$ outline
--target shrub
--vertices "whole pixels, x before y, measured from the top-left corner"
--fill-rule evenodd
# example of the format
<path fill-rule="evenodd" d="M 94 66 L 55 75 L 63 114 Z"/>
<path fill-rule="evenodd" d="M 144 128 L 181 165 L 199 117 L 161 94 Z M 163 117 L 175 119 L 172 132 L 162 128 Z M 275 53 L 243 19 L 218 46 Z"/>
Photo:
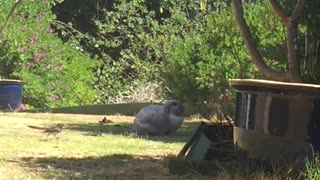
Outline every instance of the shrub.
<path fill-rule="evenodd" d="M 51 26 L 55 18 L 51 11 L 51 6 L 55 4 L 56 0 L 50 0 L 46 1 L 24 1 L 18 8 L 10 22 L 1 36 L 1 49 L 0 54 L 2 71 L 1 73 L 2 77 L 20 79 L 25 81 L 24 90 L 24 103 L 36 107 L 48 107 L 67 106 L 93 103 L 95 98 L 95 93 L 92 87 L 92 82 L 93 76 L 92 69 L 96 63 L 85 53 L 80 51 L 80 48 L 68 42 L 63 43 L 56 35 Z M 4 20 L 14 2 L 10 0 L 4 0 L 0 2 L 1 6 L 0 19 L 2 23 Z"/>
<path fill-rule="evenodd" d="M 224 7 L 218 11 L 214 11 L 204 17 L 204 22 L 196 29 L 182 38 L 175 38 L 167 55 L 167 60 L 164 64 L 163 77 L 164 84 L 169 88 L 168 95 L 185 101 L 195 105 L 195 107 L 199 108 L 203 115 L 210 116 L 213 114 L 233 114 L 225 111 L 230 111 L 230 96 L 233 96 L 233 92 L 229 87 L 228 80 L 234 78 L 248 78 L 259 77 L 260 75 L 254 67 L 246 50 L 237 27 L 233 18 L 231 7 Z M 264 17 L 271 9 L 264 3 L 254 3 L 249 5 L 246 15 L 249 23 L 255 33 L 259 35 L 260 49 L 267 58 L 267 62 L 280 70 L 284 65 L 281 58 L 286 51 L 281 47 L 285 41 L 284 37 L 284 29 L 274 16 L 266 18 Z"/>
<path fill-rule="evenodd" d="M 137 82 L 144 84 L 147 81 L 155 82 L 159 77 L 159 70 L 172 37 L 178 36 L 182 36 L 187 30 L 191 28 L 191 24 L 186 12 L 188 8 L 185 2 L 180 0 L 170 1 L 163 0 L 156 4 L 143 0 L 137 0 L 127 1 L 117 0 L 112 2 L 112 8 L 101 10 L 99 17 L 94 18 L 96 33 L 86 38 L 90 39 L 86 43 L 91 52 L 99 52 L 95 54 L 100 58 L 101 66 L 96 70 L 95 83 L 95 88 L 98 92 L 99 99 L 97 103 L 104 103 L 113 102 L 129 92 L 133 93 L 132 89 Z"/>

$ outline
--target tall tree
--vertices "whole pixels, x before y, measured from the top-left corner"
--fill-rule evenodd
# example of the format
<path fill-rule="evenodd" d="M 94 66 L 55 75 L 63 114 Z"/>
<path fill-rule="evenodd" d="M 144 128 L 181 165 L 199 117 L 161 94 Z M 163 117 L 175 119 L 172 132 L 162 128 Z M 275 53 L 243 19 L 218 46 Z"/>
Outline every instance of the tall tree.
<path fill-rule="evenodd" d="M 232 2 L 235 14 L 236 20 L 240 29 L 240 31 L 244 39 L 245 44 L 254 63 L 260 72 L 268 79 L 279 81 L 294 82 L 303 82 L 300 70 L 300 63 L 298 53 L 298 46 L 297 42 L 298 32 L 298 28 L 299 22 L 302 16 L 306 4 L 306 0 L 297 0 L 294 8 L 290 15 L 287 15 L 284 9 L 281 5 L 277 0 L 269 0 L 269 2 L 272 7 L 274 11 L 279 17 L 281 21 L 287 29 L 287 47 L 288 51 L 287 54 L 288 64 L 288 68 L 286 72 L 280 72 L 276 71 L 266 64 L 258 50 L 257 45 L 248 26 L 244 17 L 243 9 L 243 5 L 241 0 L 232 0 Z"/>

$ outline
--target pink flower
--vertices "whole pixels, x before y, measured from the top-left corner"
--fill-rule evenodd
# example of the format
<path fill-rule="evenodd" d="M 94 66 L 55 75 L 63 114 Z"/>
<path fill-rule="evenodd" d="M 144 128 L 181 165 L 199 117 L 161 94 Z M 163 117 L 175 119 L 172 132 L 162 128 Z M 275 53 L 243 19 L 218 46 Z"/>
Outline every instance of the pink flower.
<path fill-rule="evenodd" d="M 35 41 L 32 37 L 29 41 L 29 44 L 34 44 Z"/>
<path fill-rule="evenodd" d="M 39 34 L 37 31 L 29 40 L 30 45 L 31 44 L 35 44 L 33 43 L 38 39 L 39 35 Z"/>
<path fill-rule="evenodd" d="M 26 110 L 26 106 L 25 108 L 24 104 L 20 104 L 19 106 L 19 110 Z"/>
<path fill-rule="evenodd" d="M 23 47 L 22 50 L 25 54 L 28 50 L 28 48 L 27 47 Z"/>
<path fill-rule="evenodd" d="M 37 63 L 41 62 L 40 61 L 40 55 L 38 54 L 34 54 L 34 58 Z"/>

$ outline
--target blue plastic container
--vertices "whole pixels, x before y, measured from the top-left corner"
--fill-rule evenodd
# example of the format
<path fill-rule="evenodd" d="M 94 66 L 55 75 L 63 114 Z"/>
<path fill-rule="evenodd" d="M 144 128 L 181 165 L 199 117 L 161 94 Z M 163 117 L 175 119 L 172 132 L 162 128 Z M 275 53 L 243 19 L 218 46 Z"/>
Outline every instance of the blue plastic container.
<path fill-rule="evenodd" d="M 18 80 L 0 80 L 0 109 L 3 110 L 12 110 L 19 109 L 22 103 L 23 86 L 23 82 Z"/>

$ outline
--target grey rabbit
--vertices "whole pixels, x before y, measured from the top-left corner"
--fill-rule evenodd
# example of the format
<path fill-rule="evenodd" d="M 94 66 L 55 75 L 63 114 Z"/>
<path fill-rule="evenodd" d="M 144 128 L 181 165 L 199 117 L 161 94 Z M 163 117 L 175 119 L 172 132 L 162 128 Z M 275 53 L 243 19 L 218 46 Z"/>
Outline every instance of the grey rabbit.
<path fill-rule="evenodd" d="M 145 107 L 138 112 L 134 119 L 133 124 L 133 129 L 137 134 L 142 135 L 168 135 L 172 136 L 175 135 L 176 131 L 182 124 L 184 120 L 183 114 L 184 112 L 184 107 L 183 103 L 177 100 L 168 100 L 165 104 L 161 105 L 150 105 Z"/>

